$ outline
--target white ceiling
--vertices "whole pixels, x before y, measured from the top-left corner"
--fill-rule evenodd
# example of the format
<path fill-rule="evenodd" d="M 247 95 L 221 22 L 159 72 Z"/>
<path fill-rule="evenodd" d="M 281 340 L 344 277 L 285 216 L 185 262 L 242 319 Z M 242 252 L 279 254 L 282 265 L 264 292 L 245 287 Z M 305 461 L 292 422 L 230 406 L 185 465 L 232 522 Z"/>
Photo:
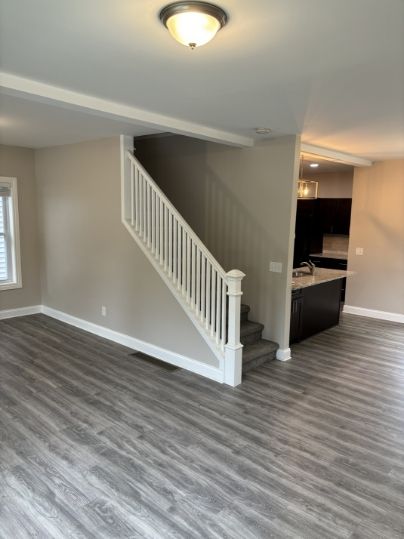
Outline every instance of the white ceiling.
<path fill-rule="evenodd" d="M 161 0 L 39 0 L 0 0 L 0 43 L 2 71 L 31 81 L 3 79 L 4 91 L 29 99 L 40 94 L 45 102 L 57 105 L 65 99 L 81 101 L 75 112 L 85 111 L 83 104 L 89 96 L 100 98 L 107 103 L 93 102 L 93 112 L 115 110 L 118 105 L 126 105 L 113 117 L 137 129 L 139 118 L 145 126 L 157 131 L 168 130 L 236 143 L 251 144 L 255 126 L 271 127 L 275 135 L 301 133 L 305 142 L 373 159 L 404 157 L 404 0 L 220 0 L 220 4 L 230 15 L 229 23 L 210 44 L 192 51 L 174 42 L 158 20 L 158 12 L 165 3 Z M 51 127 L 62 141 L 64 124 Z M 87 95 L 66 97 L 60 88 Z M 58 87 L 54 89 L 36 85 L 35 81 Z M 7 126 L 3 126 L 4 136 L 7 140 Z"/>

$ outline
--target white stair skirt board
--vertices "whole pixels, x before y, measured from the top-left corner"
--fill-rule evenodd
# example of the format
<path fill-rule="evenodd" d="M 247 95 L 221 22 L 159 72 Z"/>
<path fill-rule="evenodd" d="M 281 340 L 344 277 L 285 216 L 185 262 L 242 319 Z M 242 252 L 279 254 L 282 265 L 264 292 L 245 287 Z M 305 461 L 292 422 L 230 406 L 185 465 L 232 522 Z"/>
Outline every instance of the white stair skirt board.
<path fill-rule="evenodd" d="M 4 310 L 0 310 L 0 320 L 5 319 L 24 316 L 41 313 L 42 311 L 42 305 L 34 305 L 36 306 L 31 306 L 12 309 Z"/>
<path fill-rule="evenodd" d="M 371 309 L 347 305 L 344 305 L 343 312 L 349 314 L 361 316 L 400 323 L 404 323 L 404 314 L 390 312 Z"/>
<path fill-rule="evenodd" d="M 291 359 L 291 350 L 290 348 L 286 348 L 284 349 L 278 349 L 276 353 L 276 359 L 280 361 L 286 361 Z"/>
<path fill-rule="evenodd" d="M 213 366 L 207 365 L 193 359 L 144 341 L 76 317 L 43 305 L 42 310 L 43 314 L 107 339 L 132 349 L 154 357 L 173 365 L 177 366 L 215 381 L 222 383 L 224 382 L 224 372 L 220 369 Z"/>

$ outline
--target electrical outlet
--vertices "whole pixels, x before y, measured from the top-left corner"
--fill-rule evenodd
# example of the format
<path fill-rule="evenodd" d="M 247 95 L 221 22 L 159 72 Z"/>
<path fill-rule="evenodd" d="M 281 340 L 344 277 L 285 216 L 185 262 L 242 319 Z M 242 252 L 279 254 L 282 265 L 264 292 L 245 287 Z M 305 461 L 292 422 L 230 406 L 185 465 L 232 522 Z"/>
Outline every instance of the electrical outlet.
<path fill-rule="evenodd" d="M 275 262 L 271 261 L 269 267 L 269 271 L 272 272 L 278 273 L 282 273 L 282 263 L 280 262 Z"/>
<path fill-rule="evenodd" d="M 357 247 L 356 250 L 356 255 L 363 255 L 364 253 L 364 249 L 361 247 Z"/>
<path fill-rule="evenodd" d="M 101 305 L 101 315 L 105 317 L 107 316 L 107 307 L 103 305 L 102 307 Z"/>

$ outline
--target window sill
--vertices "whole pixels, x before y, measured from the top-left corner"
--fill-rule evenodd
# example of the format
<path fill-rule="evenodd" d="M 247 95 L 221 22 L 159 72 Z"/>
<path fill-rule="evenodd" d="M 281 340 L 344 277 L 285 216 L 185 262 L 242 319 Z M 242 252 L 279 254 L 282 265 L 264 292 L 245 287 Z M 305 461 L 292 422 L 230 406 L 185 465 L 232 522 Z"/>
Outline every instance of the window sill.
<path fill-rule="evenodd" d="M 22 288 L 22 283 L 11 282 L 7 282 L 9 283 L 0 284 L 0 292 L 3 291 L 9 290 Z"/>

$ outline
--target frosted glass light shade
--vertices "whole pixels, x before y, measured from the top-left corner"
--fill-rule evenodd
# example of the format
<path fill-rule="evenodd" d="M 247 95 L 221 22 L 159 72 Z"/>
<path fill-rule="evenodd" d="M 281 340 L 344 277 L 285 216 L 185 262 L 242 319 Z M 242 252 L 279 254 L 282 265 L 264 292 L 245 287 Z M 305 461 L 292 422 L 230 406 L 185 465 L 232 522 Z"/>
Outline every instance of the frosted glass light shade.
<path fill-rule="evenodd" d="M 173 38 L 184 45 L 192 48 L 200 46 L 205 44 L 212 40 L 220 28 L 220 23 L 216 18 L 210 15 L 198 12 L 186 12 L 174 15 L 169 18 L 166 24 L 169 31 Z"/>
<path fill-rule="evenodd" d="M 167 28 L 174 39 L 180 43 L 193 49 L 209 42 L 216 34 L 227 22 L 227 15 L 221 8 L 215 5 L 204 2 L 190 0 L 187 2 L 177 2 L 169 5 L 162 9 L 160 13 L 160 19 Z"/>

